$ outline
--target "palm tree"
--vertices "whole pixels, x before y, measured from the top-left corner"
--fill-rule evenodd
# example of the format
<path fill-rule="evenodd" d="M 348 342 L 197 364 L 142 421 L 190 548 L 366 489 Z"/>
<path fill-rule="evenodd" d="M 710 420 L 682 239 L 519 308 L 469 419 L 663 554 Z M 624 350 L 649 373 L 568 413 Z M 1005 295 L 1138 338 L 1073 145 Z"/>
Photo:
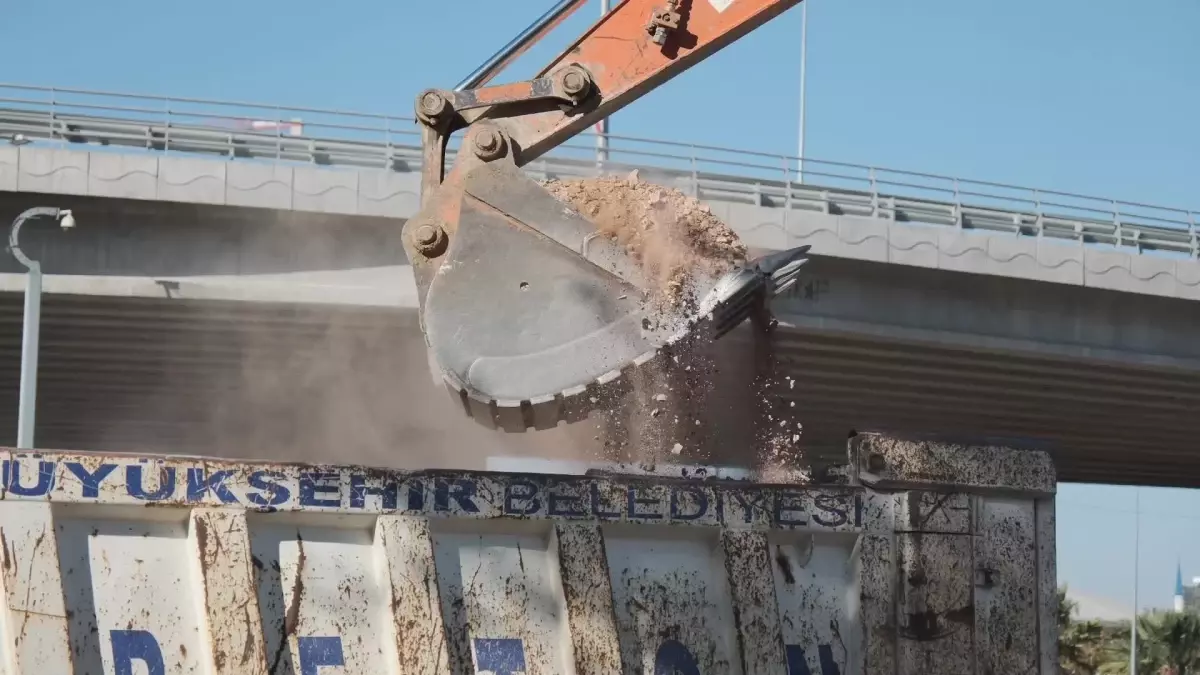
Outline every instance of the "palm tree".
<path fill-rule="evenodd" d="M 1074 675 L 1086 673 L 1084 660 L 1085 645 L 1082 641 L 1083 636 L 1072 630 L 1075 623 L 1072 618 L 1077 610 L 1077 603 L 1067 597 L 1067 587 L 1063 585 L 1057 589 L 1057 619 L 1059 654 L 1060 669 L 1067 675 Z"/>
<path fill-rule="evenodd" d="M 1130 657 L 1130 622 L 1121 622 L 1117 624 L 1105 627 L 1103 639 L 1099 649 L 1100 656 L 1094 675 L 1128 675 Z M 1139 631 L 1139 659 L 1138 674 L 1143 675 L 1157 675 L 1161 665 L 1148 655 L 1146 639 L 1144 631 Z"/>
<path fill-rule="evenodd" d="M 1067 590 L 1065 586 L 1058 589 L 1057 623 L 1059 631 L 1060 672 L 1064 675 L 1129 675 L 1130 622 L 1109 623 L 1093 620 L 1078 620 L 1074 617 L 1078 605 L 1067 597 Z M 1139 675 L 1176 675 L 1162 672 L 1163 661 L 1151 653 L 1146 628 L 1139 629 Z"/>
<path fill-rule="evenodd" d="M 1112 660 L 1111 649 L 1104 626 L 1098 620 L 1073 621 L 1065 634 L 1060 635 L 1060 647 L 1065 644 L 1069 650 L 1065 657 L 1060 650 L 1060 671 L 1065 675 L 1096 675 L 1101 667 Z"/>
<path fill-rule="evenodd" d="M 1139 637 L 1144 636 L 1148 660 L 1164 675 L 1194 675 L 1200 671 L 1200 616 L 1190 612 L 1153 612 L 1138 618 Z"/>
<path fill-rule="evenodd" d="M 1200 672 L 1200 616 L 1189 612 L 1153 612 L 1138 616 L 1139 675 L 1195 675 Z M 1102 650 L 1107 656 L 1107 661 L 1102 660 L 1095 675 L 1127 675 L 1129 671 L 1129 624 L 1124 624 L 1108 631 Z M 1072 673 L 1064 668 L 1063 673 Z"/>
<path fill-rule="evenodd" d="M 1060 671 L 1065 675 L 1095 675 L 1102 672 L 1108 675 L 1104 668 L 1111 670 L 1122 657 L 1127 661 L 1128 647 L 1128 629 L 1124 631 L 1125 635 L 1123 647 L 1120 638 L 1120 629 L 1114 629 L 1094 620 L 1078 621 L 1073 618 L 1078 605 L 1067 597 L 1067 590 L 1064 585 L 1057 591 L 1057 617 Z"/>

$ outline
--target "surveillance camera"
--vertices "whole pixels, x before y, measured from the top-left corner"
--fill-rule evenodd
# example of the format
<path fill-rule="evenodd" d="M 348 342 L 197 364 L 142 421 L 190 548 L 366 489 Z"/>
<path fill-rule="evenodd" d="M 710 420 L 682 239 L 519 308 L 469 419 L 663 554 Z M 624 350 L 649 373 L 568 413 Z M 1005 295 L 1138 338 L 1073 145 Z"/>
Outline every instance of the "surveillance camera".
<path fill-rule="evenodd" d="M 68 230 L 74 227 L 76 223 L 72 213 L 68 210 L 63 212 L 60 223 L 61 228 L 64 230 Z"/>

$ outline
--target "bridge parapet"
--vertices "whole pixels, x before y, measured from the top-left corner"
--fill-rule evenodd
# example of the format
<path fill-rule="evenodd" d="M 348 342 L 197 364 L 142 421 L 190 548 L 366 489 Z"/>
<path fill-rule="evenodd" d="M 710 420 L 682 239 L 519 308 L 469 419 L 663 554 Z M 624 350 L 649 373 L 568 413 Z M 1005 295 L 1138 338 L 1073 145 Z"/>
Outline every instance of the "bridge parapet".
<path fill-rule="evenodd" d="M 552 176 L 578 176 L 641 168 L 692 194 L 711 200 L 843 215 L 867 216 L 902 221 L 1066 239 L 1133 249 L 1199 256 L 1195 211 L 1006 184 L 810 158 L 800 161 L 792 156 L 621 136 L 608 136 L 607 161 L 599 161 L 587 134 L 528 167 L 531 173 Z M 88 145 L 90 149 L 140 150 L 184 157 L 208 156 L 215 158 L 328 167 L 351 167 L 408 173 L 420 171 L 419 135 L 412 117 L 176 97 L 160 97 L 89 90 L 0 84 L 0 138 Z"/>
<path fill-rule="evenodd" d="M 806 158 L 801 177 L 796 157 L 610 135 L 605 160 L 584 136 L 526 167 L 531 176 L 565 178 L 640 170 L 645 179 L 672 186 L 705 200 L 755 248 L 776 248 L 808 242 L 825 255 L 1023 278 L 1200 300 L 1200 245 L 1193 211 L 943 176 Z M 410 217 L 418 208 L 420 153 L 415 122 L 407 118 L 332 110 L 0 84 L 0 136 L 12 144 L 0 147 L 0 190 L 263 208 L 344 215 Z"/>

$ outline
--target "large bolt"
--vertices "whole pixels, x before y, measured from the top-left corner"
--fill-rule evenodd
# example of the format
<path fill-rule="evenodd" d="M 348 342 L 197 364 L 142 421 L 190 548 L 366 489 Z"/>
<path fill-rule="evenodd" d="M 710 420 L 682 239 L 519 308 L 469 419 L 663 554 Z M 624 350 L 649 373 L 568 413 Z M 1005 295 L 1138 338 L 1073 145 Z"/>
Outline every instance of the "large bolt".
<path fill-rule="evenodd" d="M 431 225 L 424 225 L 417 229 L 415 239 L 420 246 L 430 246 L 436 242 L 438 234 L 437 228 Z"/>
<path fill-rule="evenodd" d="M 449 106 L 449 102 L 443 94 L 436 90 L 428 90 L 420 95 L 417 105 L 417 114 L 418 118 L 427 123 L 433 123 L 447 112 Z"/>
<path fill-rule="evenodd" d="M 563 91 L 566 95 L 574 100 L 578 100 L 584 97 L 588 91 L 591 85 L 591 79 L 586 71 L 577 65 L 573 65 L 568 67 L 560 77 L 560 81 Z"/>
<path fill-rule="evenodd" d="M 487 161 L 498 157 L 502 155 L 504 150 L 504 140 L 498 130 L 490 127 L 484 127 L 477 130 L 473 138 L 474 149 L 476 156 L 483 160 Z"/>
<path fill-rule="evenodd" d="M 432 257 L 438 254 L 443 247 L 446 241 L 445 231 L 440 226 L 428 224 L 424 224 L 417 228 L 414 234 L 413 239 L 416 248 L 425 256 Z"/>

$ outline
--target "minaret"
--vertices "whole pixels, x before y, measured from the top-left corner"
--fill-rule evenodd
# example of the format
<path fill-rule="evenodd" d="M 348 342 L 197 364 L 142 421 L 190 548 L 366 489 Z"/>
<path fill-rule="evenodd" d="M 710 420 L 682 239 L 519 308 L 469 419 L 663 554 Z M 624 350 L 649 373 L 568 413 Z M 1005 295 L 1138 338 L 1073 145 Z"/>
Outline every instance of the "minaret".
<path fill-rule="evenodd" d="M 1174 598 L 1174 612 L 1182 612 L 1184 609 L 1184 589 L 1181 571 L 1181 566 L 1177 560 L 1177 574 Z"/>

